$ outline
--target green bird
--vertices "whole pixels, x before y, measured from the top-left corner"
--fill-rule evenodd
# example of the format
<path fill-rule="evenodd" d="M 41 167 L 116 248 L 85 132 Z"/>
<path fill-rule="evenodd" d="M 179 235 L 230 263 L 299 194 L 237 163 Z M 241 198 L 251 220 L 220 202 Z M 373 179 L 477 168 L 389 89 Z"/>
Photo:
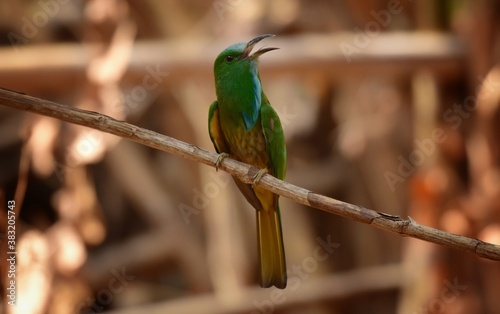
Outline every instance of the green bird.
<path fill-rule="evenodd" d="M 265 288 L 273 286 L 282 289 L 286 288 L 287 279 L 284 248 L 279 207 L 279 196 L 262 188 L 254 185 L 264 174 L 268 173 L 280 179 L 284 179 L 286 171 L 286 148 L 284 134 L 279 117 L 272 107 L 263 91 L 258 70 L 258 57 L 265 53 L 279 48 L 262 48 L 251 54 L 253 48 L 255 44 L 266 38 L 274 36 L 270 34 L 266 34 L 257 37 L 246 43 L 233 44 L 221 52 L 216 59 L 214 65 L 214 72 L 217 100 L 212 103 L 209 112 L 209 134 L 216 150 L 220 154 L 216 164 L 216 168 L 226 156 L 257 167 L 261 169 L 255 177 L 253 184 L 246 184 L 235 178 L 235 182 L 247 201 L 257 210 L 257 227 L 260 267 L 260 286 Z"/>

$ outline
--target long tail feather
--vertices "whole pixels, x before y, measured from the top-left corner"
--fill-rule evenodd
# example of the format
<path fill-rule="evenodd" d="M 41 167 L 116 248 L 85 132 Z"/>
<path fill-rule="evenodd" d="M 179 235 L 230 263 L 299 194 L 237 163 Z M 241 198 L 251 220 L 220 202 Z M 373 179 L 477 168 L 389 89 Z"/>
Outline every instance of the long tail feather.
<path fill-rule="evenodd" d="M 281 224 L 279 213 L 279 209 L 273 210 L 264 210 L 257 210 L 258 239 L 260 266 L 260 286 L 266 288 L 273 285 L 283 290 L 286 286 L 287 280 L 285 258 Z"/>

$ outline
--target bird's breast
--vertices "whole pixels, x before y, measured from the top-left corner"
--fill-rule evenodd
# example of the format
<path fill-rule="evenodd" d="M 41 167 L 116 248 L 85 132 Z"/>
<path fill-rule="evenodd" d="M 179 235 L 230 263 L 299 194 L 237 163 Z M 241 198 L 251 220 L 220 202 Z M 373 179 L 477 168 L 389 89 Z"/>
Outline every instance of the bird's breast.
<path fill-rule="evenodd" d="M 259 119 L 253 128 L 248 131 L 245 130 L 243 123 L 239 124 L 231 125 L 233 123 L 224 123 L 221 120 L 221 127 L 225 136 L 232 157 L 238 160 L 255 166 L 259 168 L 263 168 L 267 167 L 269 161 L 265 138 L 261 126 L 260 117 Z"/>

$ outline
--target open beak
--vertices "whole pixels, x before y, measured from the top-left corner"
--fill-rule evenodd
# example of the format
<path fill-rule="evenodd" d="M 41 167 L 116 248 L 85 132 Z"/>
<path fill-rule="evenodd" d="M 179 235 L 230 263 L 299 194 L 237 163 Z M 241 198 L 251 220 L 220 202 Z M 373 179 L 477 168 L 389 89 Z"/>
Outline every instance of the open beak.
<path fill-rule="evenodd" d="M 261 48 L 255 52 L 251 55 L 250 54 L 252 50 L 255 45 L 256 44 L 262 40 L 269 37 L 273 37 L 276 35 L 270 34 L 265 34 L 257 37 L 249 41 L 246 45 L 245 49 L 243 53 L 240 57 L 239 60 L 247 58 L 255 59 L 259 57 L 261 55 L 267 52 L 278 49 L 280 48 L 267 47 L 269 48 Z"/>

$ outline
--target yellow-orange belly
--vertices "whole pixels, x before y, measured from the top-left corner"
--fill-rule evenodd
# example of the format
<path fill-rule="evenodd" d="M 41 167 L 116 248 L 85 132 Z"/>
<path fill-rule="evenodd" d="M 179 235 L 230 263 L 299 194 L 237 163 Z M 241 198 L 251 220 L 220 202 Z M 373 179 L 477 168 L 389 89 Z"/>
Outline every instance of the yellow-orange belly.
<path fill-rule="evenodd" d="M 234 158 L 245 163 L 248 163 L 261 169 L 267 167 L 269 159 L 264 136 L 260 127 L 260 118 L 253 129 L 249 131 L 245 131 L 243 127 L 225 131 L 223 126 L 222 126 L 225 137 L 230 150 L 230 155 Z"/>

